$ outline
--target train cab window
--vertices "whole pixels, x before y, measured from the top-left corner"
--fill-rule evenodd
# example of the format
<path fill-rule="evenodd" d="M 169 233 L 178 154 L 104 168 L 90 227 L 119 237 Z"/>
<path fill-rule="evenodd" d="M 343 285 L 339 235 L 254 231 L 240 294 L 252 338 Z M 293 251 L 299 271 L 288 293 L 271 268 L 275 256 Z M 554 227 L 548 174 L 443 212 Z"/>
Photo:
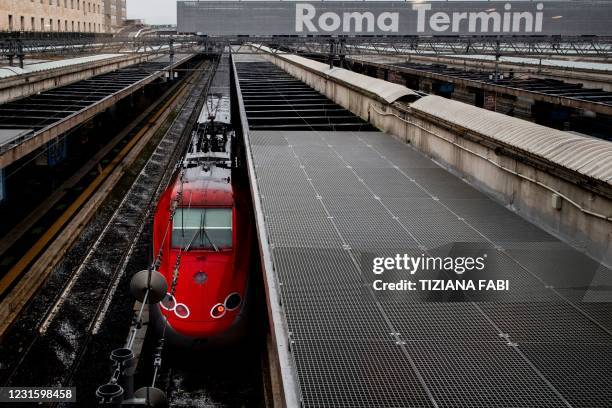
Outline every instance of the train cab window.
<path fill-rule="evenodd" d="M 178 208 L 173 219 L 172 240 L 172 247 L 176 248 L 191 249 L 220 250 L 232 248 L 232 208 Z"/>

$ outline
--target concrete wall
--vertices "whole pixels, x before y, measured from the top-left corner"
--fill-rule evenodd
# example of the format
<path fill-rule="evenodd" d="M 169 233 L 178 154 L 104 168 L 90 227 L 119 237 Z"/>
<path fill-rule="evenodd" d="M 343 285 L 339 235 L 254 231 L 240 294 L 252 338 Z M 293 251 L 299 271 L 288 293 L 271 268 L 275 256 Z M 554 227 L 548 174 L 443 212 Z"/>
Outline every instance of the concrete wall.
<path fill-rule="evenodd" d="M 105 32 L 104 9 L 104 0 L 0 0 L 0 31 L 6 31 L 87 32 Z"/>
<path fill-rule="evenodd" d="M 388 104 L 374 97 L 365 95 L 357 89 L 321 76 L 315 72 L 289 62 L 276 55 L 266 55 L 265 58 L 349 110 L 372 123 L 378 128 L 411 145 L 497 200 L 530 221 L 565 241 L 582 249 L 594 258 L 612 266 L 612 222 L 588 214 L 564 200 L 560 211 L 551 206 L 552 192 L 543 186 L 515 175 L 499 167 L 504 167 L 533 179 L 566 196 L 587 210 L 612 217 L 612 199 L 584 188 L 573 181 L 560 176 L 554 171 L 541 170 L 541 163 L 520 161 L 510 156 L 497 154 L 494 147 L 489 147 L 464 137 L 462 130 L 454 129 L 435 119 L 413 110 L 406 104 L 400 103 Z"/>

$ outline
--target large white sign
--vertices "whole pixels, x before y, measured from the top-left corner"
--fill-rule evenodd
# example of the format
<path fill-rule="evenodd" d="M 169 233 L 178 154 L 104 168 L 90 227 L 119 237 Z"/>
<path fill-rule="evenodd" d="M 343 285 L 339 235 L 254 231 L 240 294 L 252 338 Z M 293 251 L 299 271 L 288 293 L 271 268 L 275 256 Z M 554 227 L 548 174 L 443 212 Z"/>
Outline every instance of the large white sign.
<path fill-rule="evenodd" d="M 184 1 L 178 3 L 178 27 L 180 32 L 193 32 L 211 35 L 350 35 L 391 35 L 400 36 L 423 35 L 427 36 L 472 35 L 589 35 L 612 36 L 612 1 L 571 1 L 454 1 L 414 2 L 392 1 L 220 1 Z"/>
<path fill-rule="evenodd" d="M 432 12 L 432 4 L 412 4 L 412 9 L 416 14 L 416 33 L 422 33 L 432 31 L 438 33 L 458 34 L 463 33 L 542 33 L 543 25 L 544 3 L 537 3 L 534 11 L 517 11 L 513 12 L 511 3 L 505 3 L 501 12 L 490 9 L 486 11 L 460 12 L 446 12 L 440 11 Z M 317 3 L 296 3 L 295 28 L 295 33 L 325 33 L 341 31 L 345 33 L 400 33 L 400 12 L 385 11 L 375 14 L 369 11 L 359 12 L 344 12 L 340 14 L 333 11 L 317 12 Z"/>

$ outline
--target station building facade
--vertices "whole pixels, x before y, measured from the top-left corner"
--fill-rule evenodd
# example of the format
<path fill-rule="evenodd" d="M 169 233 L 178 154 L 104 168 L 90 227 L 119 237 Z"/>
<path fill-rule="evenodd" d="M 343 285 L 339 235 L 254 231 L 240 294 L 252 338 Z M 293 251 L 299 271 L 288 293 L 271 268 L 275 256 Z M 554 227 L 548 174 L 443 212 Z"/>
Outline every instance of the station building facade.
<path fill-rule="evenodd" d="M 126 0 L 0 0 L 0 31 L 9 32 L 71 32 L 94 33 L 107 33 L 116 31 L 122 24 L 126 17 Z"/>

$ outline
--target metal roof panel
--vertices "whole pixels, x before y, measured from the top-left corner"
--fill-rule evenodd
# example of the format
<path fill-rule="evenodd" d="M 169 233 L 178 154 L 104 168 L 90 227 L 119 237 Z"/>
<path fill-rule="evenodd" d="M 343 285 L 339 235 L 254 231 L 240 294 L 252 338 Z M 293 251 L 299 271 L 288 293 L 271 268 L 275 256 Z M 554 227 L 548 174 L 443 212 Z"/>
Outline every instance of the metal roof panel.
<path fill-rule="evenodd" d="M 612 180 L 612 146 L 611 142 L 573 134 L 550 128 L 520 119 L 487 110 L 437 96 L 430 95 L 422 98 L 411 104 L 412 109 L 437 117 L 455 125 L 470 129 L 489 138 L 502 142 L 561 166 L 610 184 Z"/>
<path fill-rule="evenodd" d="M 362 89 L 371 94 L 374 94 L 388 103 L 394 102 L 405 96 L 419 97 L 418 93 L 404 86 L 344 69 L 335 67 L 331 68 L 326 64 L 296 55 L 281 52 L 277 52 L 273 54 L 278 58 L 286 60 L 309 69 L 320 73 L 324 76 L 330 77 L 344 82 L 358 88 Z M 273 52 L 270 48 L 263 46 L 257 48 L 267 52 Z"/>

